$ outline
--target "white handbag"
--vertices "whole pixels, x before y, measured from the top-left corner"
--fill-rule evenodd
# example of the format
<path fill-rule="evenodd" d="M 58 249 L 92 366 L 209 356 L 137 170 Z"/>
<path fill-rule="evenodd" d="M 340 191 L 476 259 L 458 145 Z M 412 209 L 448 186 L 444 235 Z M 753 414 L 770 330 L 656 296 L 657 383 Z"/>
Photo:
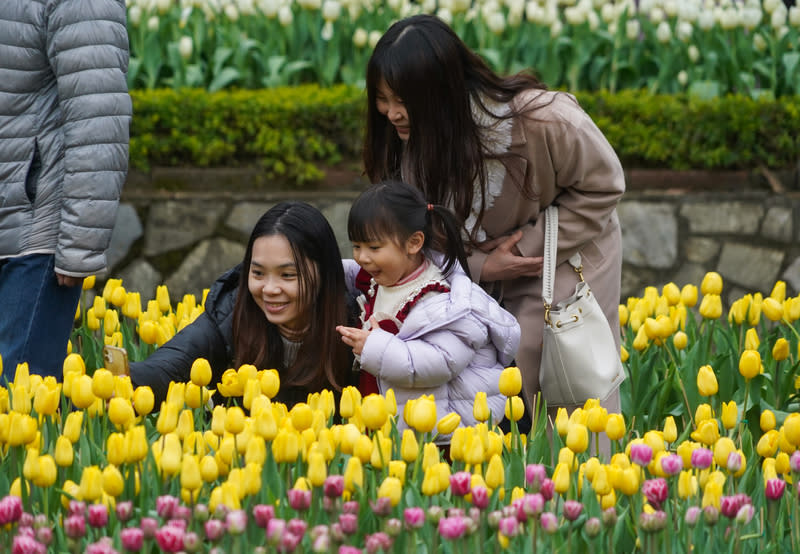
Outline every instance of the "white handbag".
<path fill-rule="evenodd" d="M 558 208 L 550 205 L 545 212 L 546 221 L 542 296 L 545 306 L 542 356 L 539 377 L 541 390 L 548 407 L 582 404 L 589 398 L 605 399 L 626 377 L 610 326 L 589 285 L 583 278 L 580 253 L 577 253 L 568 260 L 580 279 L 572 296 L 553 306 L 554 277 L 556 264 L 558 225 Z"/>

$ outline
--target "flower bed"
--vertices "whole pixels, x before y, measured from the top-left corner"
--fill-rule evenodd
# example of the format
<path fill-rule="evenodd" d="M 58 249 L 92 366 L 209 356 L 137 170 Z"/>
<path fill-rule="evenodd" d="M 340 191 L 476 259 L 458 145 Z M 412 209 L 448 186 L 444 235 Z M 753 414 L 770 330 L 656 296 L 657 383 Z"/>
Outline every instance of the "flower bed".
<path fill-rule="evenodd" d="M 277 371 L 247 365 L 227 371 L 220 389 L 227 402 L 209 409 L 211 369 L 203 359 L 194 362 L 189 383 L 173 383 L 165 402 L 155 414 L 152 392 L 100 367 L 100 344 L 124 345 L 132 359 L 141 359 L 200 313 L 202 304 L 187 296 L 174 306 L 162 287 L 143 311 L 139 293 L 125 291 L 119 280 L 109 280 L 102 294 L 78 310 L 79 323 L 63 366 L 63 382 L 28 374 L 25 363 L 17 368 L 15 380 L 0 392 L 0 490 L 11 492 L 0 501 L 0 545 L 14 552 L 70 551 L 75 552 L 384 552 L 527 551 L 689 552 L 693 551 L 780 552 L 800 549 L 798 491 L 800 428 L 797 393 L 799 297 L 788 298 L 780 281 L 769 296 L 745 295 L 722 317 L 720 276 L 710 272 L 699 286 L 651 288 L 620 306 L 625 344 L 622 354 L 629 377 L 622 386 L 623 414 L 608 414 L 593 400 L 571 414 L 559 410 L 550 441 L 542 413 L 535 414 L 532 432 L 520 435 L 515 423 L 507 434 L 489 421 L 484 396 L 476 396 L 475 415 L 481 423 L 465 429 L 454 414 L 437 414 L 431 398 L 421 397 L 397 415 L 393 395 L 361 397 L 353 387 L 344 390 L 338 403 L 328 390 L 290 408 L 270 400 L 280 387 Z M 514 422 L 522 415 L 519 370 L 510 367 L 501 376 L 500 389 L 508 398 L 505 414 Z M 610 459 L 593 456 L 591 447 L 603 433 L 612 441 Z M 446 461 L 434 438 L 451 433 L 450 462 Z M 410 427 L 398 432 L 400 418 Z"/>

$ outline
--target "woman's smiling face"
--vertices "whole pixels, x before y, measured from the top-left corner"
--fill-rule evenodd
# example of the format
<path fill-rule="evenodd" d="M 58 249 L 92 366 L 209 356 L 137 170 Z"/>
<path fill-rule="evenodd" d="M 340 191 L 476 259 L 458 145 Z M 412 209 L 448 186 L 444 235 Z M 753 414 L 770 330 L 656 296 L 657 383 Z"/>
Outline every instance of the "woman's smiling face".
<path fill-rule="evenodd" d="M 402 99 L 394 93 L 394 92 L 382 78 L 377 87 L 376 94 L 376 109 L 382 114 L 394 125 L 400 139 L 404 141 L 408 140 L 410 133 L 410 122 L 407 111 Z"/>
<path fill-rule="evenodd" d="M 266 316 L 267 320 L 285 330 L 293 331 L 302 330 L 308 321 L 305 308 L 302 304 L 301 286 L 298 269 L 288 240 L 282 235 L 261 236 L 253 242 L 251 263 L 248 269 L 248 287 L 253 299 Z"/>

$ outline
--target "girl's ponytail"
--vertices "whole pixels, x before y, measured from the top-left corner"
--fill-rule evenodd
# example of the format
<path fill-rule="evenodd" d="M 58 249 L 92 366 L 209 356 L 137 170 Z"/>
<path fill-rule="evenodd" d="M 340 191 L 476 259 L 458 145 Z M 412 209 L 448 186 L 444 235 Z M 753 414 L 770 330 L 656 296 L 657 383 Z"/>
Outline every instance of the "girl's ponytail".
<path fill-rule="evenodd" d="M 458 221 L 451 210 L 443 206 L 428 203 L 427 208 L 427 216 L 431 232 L 431 237 L 439 250 L 444 254 L 444 263 L 442 269 L 443 275 L 448 276 L 456 263 L 460 264 L 466 274 L 470 276 L 466 253 Z M 438 227 L 434 225 L 434 219 L 438 219 Z"/>

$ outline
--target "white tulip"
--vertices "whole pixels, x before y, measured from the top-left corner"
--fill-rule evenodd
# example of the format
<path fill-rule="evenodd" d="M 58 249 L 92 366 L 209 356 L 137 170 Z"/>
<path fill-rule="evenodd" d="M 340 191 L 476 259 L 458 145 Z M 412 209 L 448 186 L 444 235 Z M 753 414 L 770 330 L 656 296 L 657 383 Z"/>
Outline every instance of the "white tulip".
<path fill-rule="evenodd" d="M 771 14 L 775 9 L 782 5 L 782 0 L 764 0 L 763 4 L 763 8 L 766 12 Z"/>
<path fill-rule="evenodd" d="M 564 17 L 567 23 L 574 26 L 580 25 L 586 21 L 584 12 L 580 9 L 576 7 L 567 7 L 564 11 Z"/>
<path fill-rule="evenodd" d="M 368 34 L 366 30 L 360 27 L 355 30 L 353 37 L 353 43 L 358 49 L 363 48 L 366 46 L 368 39 Z"/>
<path fill-rule="evenodd" d="M 759 33 L 755 33 L 753 36 L 753 45 L 755 50 L 759 52 L 764 52 L 768 46 L 766 41 L 763 36 Z"/>
<path fill-rule="evenodd" d="M 278 19 L 280 24 L 284 27 L 290 26 L 293 22 L 293 13 L 290 7 L 286 5 L 284 5 L 279 8 L 278 13 Z"/>
<path fill-rule="evenodd" d="M 224 9 L 224 13 L 226 17 L 229 21 L 234 22 L 238 21 L 239 17 L 239 12 L 236 6 L 232 4 L 227 4 Z"/>
<path fill-rule="evenodd" d="M 436 12 L 436 16 L 444 22 L 449 25 L 451 25 L 453 20 L 453 14 L 446 8 L 441 8 Z"/>
<path fill-rule="evenodd" d="M 676 36 L 683 42 L 687 42 L 691 37 L 693 33 L 693 28 L 692 24 L 686 21 L 679 21 L 676 26 Z"/>
<path fill-rule="evenodd" d="M 142 9 L 138 5 L 134 5 L 129 9 L 128 14 L 128 20 L 133 27 L 138 27 L 141 22 L 142 14 Z"/>
<path fill-rule="evenodd" d="M 424 0 L 422 3 L 422 11 L 425 13 L 433 13 L 436 9 L 436 0 Z"/>
<path fill-rule="evenodd" d="M 736 8 L 731 7 L 724 10 L 722 16 L 720 20 L 720 25 L 723 29 L 730 30 L 734 29 L 739 26 L 740 22 L 740 14 Z"/>
<path fill-rule="evenodd" d="M 454 14 L 467 12 L 471 6 L 471 0 L 453 0 L 451 10 Z"/>
<path fill-rule="evenodd" d="M 672 31 L 668 22 L 662 21 L 658 26 L 656 30 L 656 37 L 659 42 L 664 43 L 668 43 L 672 36 Z"/>
<path fill-rule="evenodd" d="M 613 4 L 605 3 L 601 8 L 601 17 L 604 22 L 609 23 L 617 18 L 616 11 Z"/>
<path fill-rule="evenodd" d="M 264 16 L 270 19 L 274 19 L 277 15 L 280 7 L 280 4 L 279 0 L 260 0 L 259 5 L 259 9 Z"/>
<path fill-rule="evenodd" d="M 504 14 L 499 10 L 492 13 L 486 21 L 487 26 L 492 33 L 499 35 L 503 33 L 506 27 L 506 22 Z"/>
<path fill-rule="evenodd" d="M 654 7 L 649 13 L 649 18 L 651 22 L 655 25 L 657 25 L 665 21 L 666 16 L 663 10 L 659 7 Z"/>
<path fill-rule="evenodd" d="M 664 0 L 663 7 L 664 11 L 668 17 L 676 17 L 679 8 L 677 0 Z"/>
<path fill-rule="evenodd" d="M 508 10 L 509 20 L 512 16 L 516 18 L 521 18 L 525 8 L 525 4 L 524 0 L 508 0 L 507 4 L 508 6 Z"/>
<path fill-rule="evenodd" d="M 690 45 L 688 48 L 687 53 L 689 58 L 692 63 L 696 63 L 700 57 L 700 53 L 698 48 L 694 45 Z"/>
<path fill-rule="evenodd" d="M 715 19 L 713 13 L 706 11 L 701 11 L 699 15 L 697 20 L 699 28 L 706 31 L 712 29 L 715 23 Z"/>
<path fill-rule="evenodd" d="M 543 25 L 551 26 L 555 21 L 559 20 L 557 6 L 553 3 L 548 3 L 544 10 L 544 15 L 541 21 Z"/>
<path fill-rule="evenodd" d="M 159 18 L 156 16 L 152 16 L 148 19 L 147 24 L 147 29 L 152 32 L 158 31 L 159 27 Z"/>
<path fill-rule="evenodd" d="M 688 80 L 688 75 L 686 71 L 685 70 L 681 70 L 677 75 L 677 80 L 681 86 L 685 86 L 687 84 Z"/>
<path fill-rule="evenodd" d="M 370 49 L 374 49 L 383 34 L 380 31 L 374 30 L 369 33 L 368 41 Z"/>
<path fill-rule="evenodd" d="M 657 6 L 657 0 L 641 0 L 639 3 L 639 11 L 642 13 L 650 13 L 653 8 Z"/>
<path fill-rule="evenodd" d="M 326 0 L 322 5 L 322 15 L 323 19 L 327 22 L 332 22 L 336 21 L 339 17 L 341 12 L 341 5 L 338 1 L 334 0 Z"/>
<path fill-rule="evenodd" d="M 609 23 L 607 29 L 608 27 L 608 31 L 611 36 L 615 36 L 617 32 L 618 28 L 618 21 L 616 20 Z"/>
<path fill-rule="evenodd" d="M 785 35 L 789 33 L 789 27 L 784 25 L 776 30 L 776 35 L 778 39 L 779 40 L 783 39 Z"/>
<path fill-rule="evenodd" d="M 238 0 L 238 7 L 240 14 L 244 15 L 249 16 L 255 15 L 256 9 L 254 0 Z"/>
<path fill-rule="evenodd" d="M 321 37 L 323 41 L 330 41 L 333 36 L 333 23 L 330 21 L 326 21 L 323 26 L 321 33 Z"/>
<path fill-rule="evenodd" d="M 562 22 L 558 19 L 555 19 L 550 26 L 550 34 L 551 38 L 556 38 L 560 35 L 563 28 Z"/>
<path fill-rule="evenodd" d="M 781 6 L 777 8 L 772 12 L 771 16 L 770 23 L 773 28 L 777 30 L 782 28 L 786 26 L 787 18 L 788 13 L 785 6 L 782 3 Z"/>
<path fill-rule="evenodd" d="M 193 41 L 191 37 L 187 36 L 183 36 L 179 41 L 178 46 L 178 51 L 180 55 L 184 60 L 188 60 L 191 56 L 193 51 Z"/>
<path fill-rule="evenodd" d="M 600 22 L 600 18 L 596 11 L 592 10 L 587 13 L 587 19 L 589 26 L 590 30 L 594 31 L 598 29 Z"/>
<path fill-rule="evenodd" d="M 626 36 L 630 41 L 636 40 L 639 36 L 641 28 L 640 23 L 638 19 L 631 19 L 626 22 Z"/>
<path fill-rule="evenodd" d="M 741 24 L 747 29 L 753 31 L 761 22 L 763 15 L 760 7 L 746 6 L 740 13 Z"/>
<path fill-rule="evenodd" d="M 796 6 L 792 6 L 789 10 L 788 15 L 788 19 L 790 24 L 794 27 L 800 27 L 800 7 Z"/>
<path fill-rule="evenodd" d="M 155 6 L 158 13 L 163 15 L 170 9 L 172 4 L 172 0 L 156 0 Z"/>

